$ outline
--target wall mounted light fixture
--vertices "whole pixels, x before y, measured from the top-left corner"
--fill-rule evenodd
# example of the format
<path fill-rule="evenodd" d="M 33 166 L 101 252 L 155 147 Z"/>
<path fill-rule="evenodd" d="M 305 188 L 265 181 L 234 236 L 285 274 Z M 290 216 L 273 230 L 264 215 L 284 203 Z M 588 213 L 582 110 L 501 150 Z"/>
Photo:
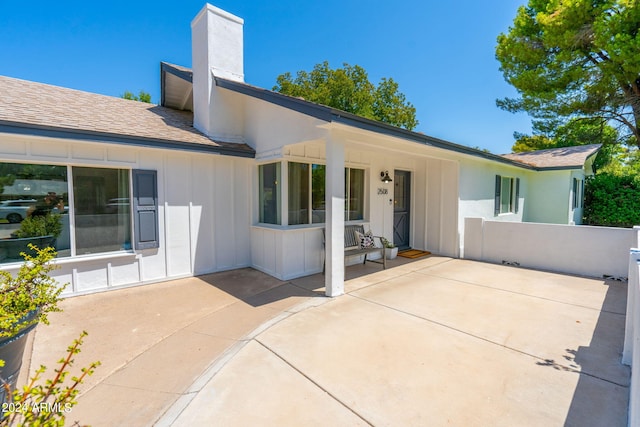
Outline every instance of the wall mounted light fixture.
<path fill-rule="evenodd" d="M 388 183 L 392 182 L 392 180 L 389 175 L 389 172 L 387 171 L 382 171 L 380 174 L 381 178 L 381 181 L 384 183 Z"/>

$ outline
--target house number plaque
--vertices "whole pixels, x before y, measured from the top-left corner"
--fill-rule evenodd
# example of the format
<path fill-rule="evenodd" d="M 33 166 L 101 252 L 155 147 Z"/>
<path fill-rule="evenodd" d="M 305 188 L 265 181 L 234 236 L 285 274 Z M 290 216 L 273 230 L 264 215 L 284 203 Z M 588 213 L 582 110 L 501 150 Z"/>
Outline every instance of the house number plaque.
<path fill-rule="evenodd" d="M 378 188 L 377 190 L 377 194 L 380 195 L 387 195 L 388 193 L 388 189 L 386 188 Z"/>

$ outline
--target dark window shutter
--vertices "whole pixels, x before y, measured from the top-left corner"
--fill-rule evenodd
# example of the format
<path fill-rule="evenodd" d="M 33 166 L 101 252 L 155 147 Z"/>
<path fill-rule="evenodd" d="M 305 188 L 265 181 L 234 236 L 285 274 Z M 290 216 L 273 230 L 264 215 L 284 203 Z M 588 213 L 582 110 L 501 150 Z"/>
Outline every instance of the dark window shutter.
<path fill-rule="evenodd" d="M 519 211 L 519 202 L 520 184 L 520 180 L 521 179 L 517 178 L 515 180 L 515 206 L 514 204 L 515 213 L 518 213 Z"/>
<path fill-rule="evenodd" d="M 132 170 L 133 186 L 133 201 L 135 244 L 135 250 L 159 248 L 159 241 L 158 208 L 157 174 L 156 170 Z"/>
<path fill-rule="evenodd" d="M 495 191 L 494 212 L 494 216 L 498 216 L 500 212 L 500 203 L 501 181 L 501 177 L 500 175 L 496 175 L 495 184 Z"/>

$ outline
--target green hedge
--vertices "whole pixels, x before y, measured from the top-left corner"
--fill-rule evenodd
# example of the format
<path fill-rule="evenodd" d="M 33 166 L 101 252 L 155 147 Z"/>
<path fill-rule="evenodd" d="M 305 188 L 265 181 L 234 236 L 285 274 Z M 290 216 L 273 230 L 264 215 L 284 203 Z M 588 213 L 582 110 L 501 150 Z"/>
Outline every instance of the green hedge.
<path fill-rule="evenodd" d="M 632 176 L 621 176 L 604 173 L 600 173 L 592 177 L 587 178 L 585 190 L 584 223 L 590 225 L 617 227 L 632 227 L 640 224 L 640 182 Z"/>

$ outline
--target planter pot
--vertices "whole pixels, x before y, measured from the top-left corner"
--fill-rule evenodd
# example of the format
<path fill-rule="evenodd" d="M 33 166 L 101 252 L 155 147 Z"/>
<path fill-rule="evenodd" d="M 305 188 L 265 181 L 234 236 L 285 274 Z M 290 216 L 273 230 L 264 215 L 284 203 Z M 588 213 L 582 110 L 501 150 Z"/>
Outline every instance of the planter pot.
<path fill-rule="evenodd" d="M 4 337 L 0 338 L 0 360 L 3 360 L 5 363 L 4 367 L 0 367 L 0 386 L 3 381 L 9 384 L 11 391 L 15 389 L 22 362 L 24 352 L 29 332 L 38 324 L 33 324 L 22 329 L 16 335 L 9 337 Z M 22 319 L 29 321 L 39 315 L 38 310 L 34 310 Z M 4 387 L 0 387 L 0 403 L 6 402 L 6 391 Z"/>
<path fill-rule="evenodd" d="M 55 237 L 48 235 L 48 236 L 17 238 L 13 238 L 0 240 L 0 260 L 11 260 L 22 261 L 23 257 L 19 253 L 24 252 L 34 255 L 33 251 L 29 251 L 28 244 L 32 243 L 40 248 L 44 248 L 50 246 L 54 246 L 55 242 Z"/>
<path fill-rule="evenodd" d="M 386 248 L 385 252 L 386 254 L 386 258 L 390 260 L 393 259 L 395 259 L 397 256 L 398 251 L 398 247 L 393 247 L 395 248 Z"/>

